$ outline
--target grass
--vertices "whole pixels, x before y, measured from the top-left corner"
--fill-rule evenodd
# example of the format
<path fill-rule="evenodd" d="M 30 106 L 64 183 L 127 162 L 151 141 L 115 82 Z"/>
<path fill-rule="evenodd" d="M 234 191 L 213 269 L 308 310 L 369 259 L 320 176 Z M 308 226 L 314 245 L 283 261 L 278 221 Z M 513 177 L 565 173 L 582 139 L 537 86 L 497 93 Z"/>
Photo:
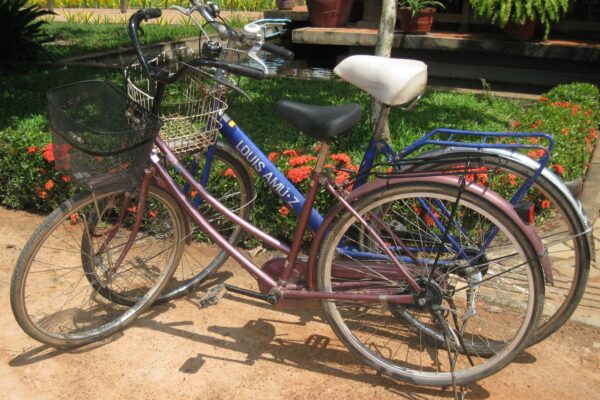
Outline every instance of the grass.
<path fill-rule="evenodd" d="M 293 127 L 273 117 L 271 112 L 277 100 L 284 99 L 322 105 L 333 105 L 352 102 L 360 104 L 363 111 L 363 117 L 347 138 L 341 140 L 336 145 L 337 150 L 347 151 L 357 158 L 363 153 L 362 146 L 367 142 L 371 132 L 371 122 L 369 117 L 370 97 L 350 84 L 338 80 L 332 81 L 310 81 L 282 78 L 272 78 L 260 81 L 243 80 L 241 84 L 254 100 L 249 103 L 238 95 L 231 100 L 228 112 L 261 148 L 272 151 L 279 151 L 291 148 L 301 148 L 312 144 L 314 140 L 298 133 Z M 499 131 L 505 131 L 513 119 L 522 112 L 526 103 L 518 100 L 460 93 L 430 91 L 422 99 L 416 111 L 407 113 L 393 108 L 389 120 L 393 146 L 398 149 L 407 145 L 431 130 L 441 127 L 451 127 L 457 129 Z"/>
<path fill-rule="evenodd" d="M 58 59 L 105 50 L 131 47 L 131 41 L 128 35 L 126 24 L 122 23 L 96 24 L 90 24 L 71 22 L 51 22 L 44 27 L 45 31 L 57 40 L 45 46 L 52 57 Z M 148 44 L 196 36 L 198 35 L 198 27 L 174 24 L 169 25 L 145 24 L 143 28 L 145 33 L 139 36 L 142 44 Z"/>
<path fill-rule="evenodd" d="M 279 151 L 291 148 L 303 148 L 313 144 L 314 140 L 299 133 L 296 129 L 273 116 L 272 109 L 279 98 L 322 105 L 332 105 L 353 102 L 360 104 L 363 111 L 363 117 L 347 138 L 340 140 L 335 147 L 358 157 L 371 132 L 369 114 L 369 97 L 351 85 L 341 81 L 309 81 L 284 78 L 270 78 L 262 81 L 242 80 L 240 86 L 249 93 L 254 101 L 250 102 L 234 93 L 230 96 L 228 112 L 264 151 Z M 393 146 L 397 148 L 403 147 L 436 127 L 449 127 L 461 129 L 504 131 L 515 117 L 522 112 L 524 104 L 517 100 L 448 92 L 431 92 L 425 95 L 416 111 L 408 113 L 393 109 L 390 118 Z M 0 80 L 0 130 L 13 129 L 20 127 L 47 130 L 47 108 L 45 94 L 51 88 L 75 81 L 89 79 L 106 79 L 121 87 L 123 83 L 121 71 L 117 70 L 65 66 L 57 68 L 48 68 L 25 74 L 15 74 Z"/>
<path fill-rule="evenodd" d="M 249 11 L 275 9 L 275 0 L 225 0 L 219 3 L 223 10 L 242 10 Z M 60 8 L 119 8 L 120 4 L 118 0 L 55 0 L 55 7 Z M 189 6 L 189 0 L 128 0 L 128 8 L 166 8 L 172 5 Z M 31 0 L 30 3 L 38 5 L 42 7 L 46 7 L 46 0 Z"/>

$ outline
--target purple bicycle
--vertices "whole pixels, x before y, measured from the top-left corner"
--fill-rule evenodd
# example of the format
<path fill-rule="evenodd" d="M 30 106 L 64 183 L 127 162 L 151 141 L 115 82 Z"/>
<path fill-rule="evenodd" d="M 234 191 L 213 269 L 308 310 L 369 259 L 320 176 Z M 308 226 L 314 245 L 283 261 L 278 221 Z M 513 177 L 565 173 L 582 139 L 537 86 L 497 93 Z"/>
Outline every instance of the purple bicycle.
<path fill-rule="evenodd" d="M 212 196 L 177 157 L 159 134 L 160 122 L 157 116 L 165 90 L 187 74 L 206 77 L 201 92 L 215 94 L 214 87 L 226 86 L 228 73 L 261 79 L 264 72 L 213 58 L 214 47 L 200 57 L 183 63 L 173 74 L 149 64 L 139 45 L 137 30 L 142 20 L 160 17 L 160 9 L 139 10 L 130 20 L 130 32 L 140 63 L 157 84 L 152 112 L 109 85 L 96 81 L 81 82 L 55 89 L 48 94 L 56 164 L 87 190 L 55 209 L 28 241 L 18 260 L 11 284 L 11 306 L 21 328 L 35 339 L 56 347 L 80 346 L 104 338 L 127 326 L 157 299 L 166 286 L 180 283 L 173 279 L 193 222 L 217 245 L 259 281 L 260 292 L 224 285 L 225 289 L 275 305 L 320 303 L 327 321 L 343 343 L 366 364 L 389 376 L 422 385 L 459 385 L 479 380 L 505 367 L 526 346 L 537 325 L 544 302 L 544 278 L 551 279 L 551 267 L 539 238 L 504 198 L 486 188 L 467 181 L 468 169 L 446 173 L 417 172 L 401 173 L 372 168 L 372 179 L 350 193 L 335 182 L 326 163 L 332 140 L 346 133 L 360 119 L 361 111 L 355 103 L 333 107 L 299 106 L 295 103 L 279 103 L 278 113 L 321 144 L 309 190 L 304 197 L 252 142 L 235 142 L 261 176 L 298 209 L 298 225 L 290 246 L 254 226 Z M 195 208 L 194 201 L 172 178 L 177 173 L 204 202 L 252 236 L 286 255 L 285 259 L 274 259 L 260 267 L 236 248 Z M 337 202 L 324 216 L 312 207 L 317 193 L 322 186 Z M 235 131 L 236 124 L 223 112 L 218 112 L 207 122 L 222 130 L 226 126 Z M 307 257 L 302 256 L 302 239 L 307 228 L 314 230 Z M 210 103 L 223 98 L 210 95 Z M 210 292 L 205 299 L 209 304 L 213 299 Z"/>

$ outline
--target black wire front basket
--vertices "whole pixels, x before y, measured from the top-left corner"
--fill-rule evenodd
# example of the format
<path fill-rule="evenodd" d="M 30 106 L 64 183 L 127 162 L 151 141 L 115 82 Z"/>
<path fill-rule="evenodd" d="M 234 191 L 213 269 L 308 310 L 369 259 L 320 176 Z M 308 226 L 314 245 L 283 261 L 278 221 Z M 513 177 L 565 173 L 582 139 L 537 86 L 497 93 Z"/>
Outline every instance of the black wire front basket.
<path fill-rule="evenodd" d="M 133 190 L 139 186 L 152 148 L 154 137 L 158 134 L 160 127 L 160 118 L 127 97 L 127 95 L 103 81 L 82 81 L 57 88 L 48 92 L 47 96 L 49 107 L 53 148 L 56 167 L 86 189 L 95 192 L 105 192 L 115 190 Z"/>

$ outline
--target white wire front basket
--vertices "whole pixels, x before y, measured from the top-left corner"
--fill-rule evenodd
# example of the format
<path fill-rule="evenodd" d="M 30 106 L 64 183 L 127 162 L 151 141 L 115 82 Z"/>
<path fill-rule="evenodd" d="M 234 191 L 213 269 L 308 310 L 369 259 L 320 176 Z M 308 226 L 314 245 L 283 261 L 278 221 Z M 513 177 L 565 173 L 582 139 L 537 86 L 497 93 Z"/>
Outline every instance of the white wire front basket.
<path fill-rule="evenodd" d="M 204 74 L 200 71 L 191 71 L 175 83 L 166 86 L 160 109 L 160 113 L 163 123 L 160 134 L 171 150 L 176 154 L 206 151 L 208 147 L 216 142 L 220 123 L 220 117 L 227 108 L 226 98 L 227 87 L 217 84 L 209 74 Z M 148 109 L 152 109 L 156 87 L 156 82 L 150 80 L 140 64 L 136 62 L 125 69 L 128 96 L 132 99 Z M 150 64 L 171 72 L 175 72 L 182 67 L 184 62 L 195 57 L 192 49 L 183 47 L 172 51 L 164 52 L 149 60 Z"/>

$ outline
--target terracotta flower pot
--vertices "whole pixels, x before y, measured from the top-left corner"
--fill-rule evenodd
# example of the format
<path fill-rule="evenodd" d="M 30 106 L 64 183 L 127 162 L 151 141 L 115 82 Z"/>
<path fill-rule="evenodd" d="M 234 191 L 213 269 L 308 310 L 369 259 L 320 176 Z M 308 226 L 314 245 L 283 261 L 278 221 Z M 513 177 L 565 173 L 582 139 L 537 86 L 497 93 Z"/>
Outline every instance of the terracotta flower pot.
<path fill-rule="evenodd" d="M 525 41 L 531 39 L 534 35 L 537 24 L 536 21 L 528 21 L 523 24 L 519 24 L 509 21 L 505 26 L 503 30 L 505 36 L 510 39 L 514 40 Z"/>
<path fill-rule="evenodd" d="M 400 8 L 398 14 L 398 19 L 400 22 L 400 27 L 405 33 L 418 34 L 424 34 L 431 31 L 433 20 L 433 16 L 436 12 L 436 8 L 425 8 L 419 11 L 415 17 L 412 16 L 412 10 L 408 8 Z"/>
<path fill-rule="evenodd" d="M 354 0 L 307 0 L 306 3 L 308 10 L 311 25 L 315 27 L 341 27 L 347 24 L 352 6 Z"/>
<path fill-rule="evenodd" d="M 276 0 L 276 5 L 279 10 L 292 10 L 295 5 L 295 0 Z"/>

